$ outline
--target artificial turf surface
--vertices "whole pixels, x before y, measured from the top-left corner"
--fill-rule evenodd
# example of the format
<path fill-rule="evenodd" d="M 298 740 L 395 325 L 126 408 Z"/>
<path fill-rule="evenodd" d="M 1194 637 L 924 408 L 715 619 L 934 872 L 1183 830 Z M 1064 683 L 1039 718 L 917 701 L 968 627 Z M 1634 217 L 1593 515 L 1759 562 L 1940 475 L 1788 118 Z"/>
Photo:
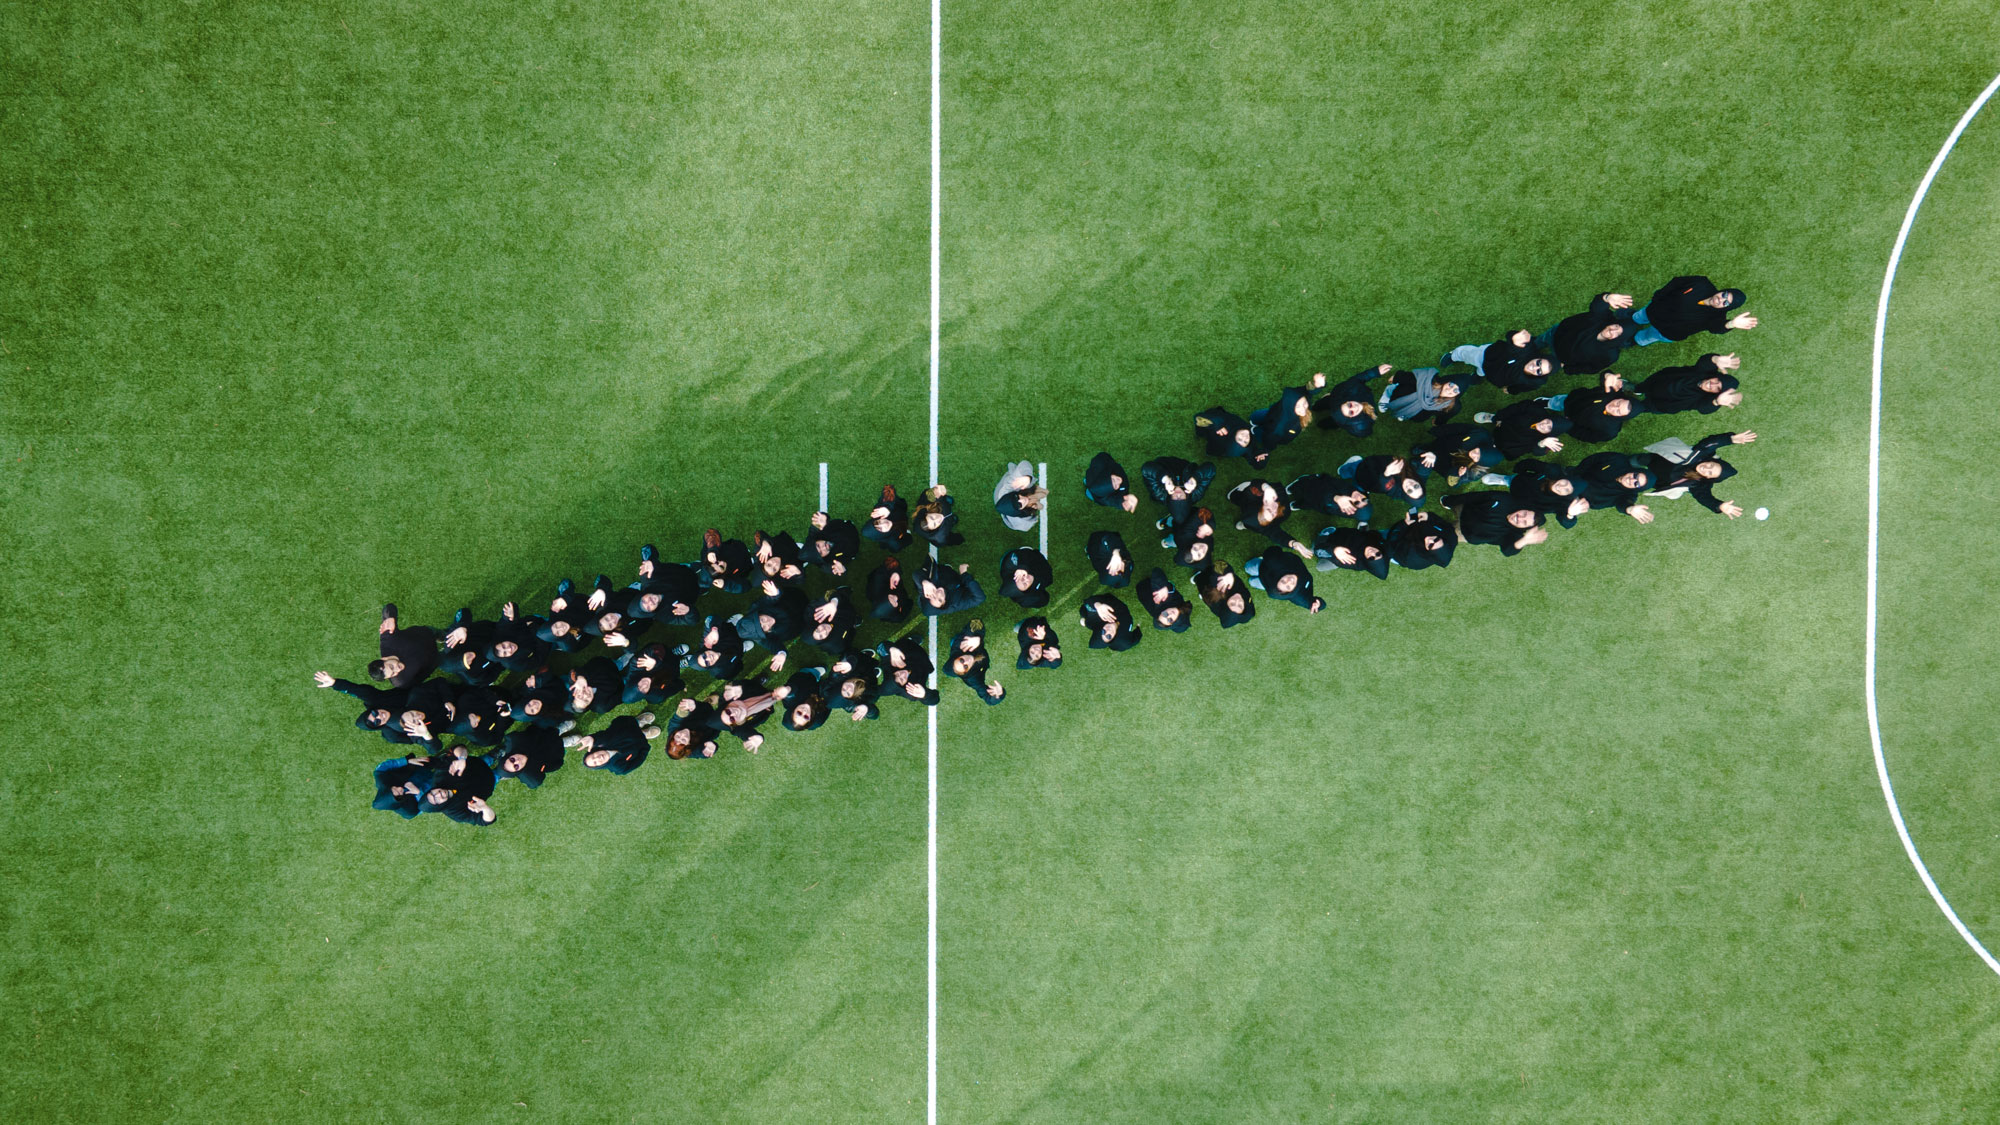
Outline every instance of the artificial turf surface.
<path fill-rule="evenodd" d="M 1088 653 L 1069 615 L 1062 671 L 999 674 L 1014 698 L 988 709 L 949 683 L 940 715 L 940 1114 L 952 1120 L 1977 1120 L 1993 1118 L 2000 985 L 1947 928 L 1903 859 L 1876 790 L 1860 699 L 1868 339 L 1884 256 L 1918 176 L 1991 69 L 2000 20 L 1979 4 L 1321 5 L 1253 3 L 1201 13 L 1180 5 L 946 5 L 942 469 L 968 505 L 966 559 L 986 576 L 1011 537 L 977 503 L 1007 458 L 1049 461 L 1058 591 L 1081 578 L 1084 533 L 1117 527 L 1151 566 L 1147 518 L 1084 507 L 1076 481 L 1091 452 L 1191 454 L 1186 415 L 1217 402 L 1247 410 L 1311 371 L 1406 364 L 1692 270 L 1747 289 L 1764 327 L 1722 342 L 1743 355 L 1747 405 L 1727 417 L 1642 420 L 1618 445 L 1755 428 L 1724 494 L 1775 513 L 1761 526 L 1666 501 L 1651 528 L 1602 513 L 1515 560 L 1468 546 L 1446 573 L 1323 576 L 1320 617 L 1267 601 L 1247 629 L 1150 636 L 1130 654 Z M 928 11 L 902 4 L 15 6 L 0 16 L 0 349 L 6 711 L 18 757 L 0 779 L 1 1113 L 10 1120 L 908 1120 L 924 1111 L 925 735 L 917 707 L 714 761 L 501 789 L 490 831 L 368 813 L 366 770 L 386 752 L 309 673 L 357 671 L 385 599 L 419 622 L 546 597 L 557 577 L 629 572 L 641 541 L 687 556 L 701 527 L 802 529 L 827 460 L 835 510 L 856 516 L 880 482 L 920 486 L 926 463 Z M 1969 131 L 1913 235 L 1890 328 L 1884 479 L 1883 722 L 1911 830 L 1975 931 L 1999 908 L 1981 748 L 1991 712 L 1990 527 L 1957 509 L 1982 471 L 2000 124 Z M 1332 466 L 1353 447 L 1314 432 L 1279 456 L 1273 476 Z M 1694 343 L 1633 353 L 1630 375 L 1700 354 Z"/>

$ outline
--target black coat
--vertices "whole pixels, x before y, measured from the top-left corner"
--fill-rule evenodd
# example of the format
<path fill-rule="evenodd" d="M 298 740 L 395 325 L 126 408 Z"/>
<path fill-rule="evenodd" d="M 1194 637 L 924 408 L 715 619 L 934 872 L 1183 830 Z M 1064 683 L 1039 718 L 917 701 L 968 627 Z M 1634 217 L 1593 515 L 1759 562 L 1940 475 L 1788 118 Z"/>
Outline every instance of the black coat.
<path fill-rule="evenodd" d="M 1627 311 L 1612 308 L 1607 301 L 1608 294 L 1599 294 L 1593 301 L 1588 311 L 1563 319 L 1552 331 L 1550 339 L 1553 353 L 1566 372 L 1592 375 L 1604 372 L 1614 364 L 1624 348 L 1631 345 L 1634 333 Z M 1613 324 L 1623 326 L 1622 335 L 1605 342 L 1596 338 L 1601 329 Z"/>
<path fill-rule="evenodd" d="M 1700 358 L 1695 364 L 1662 369 L 1638 384 L 1636 389 L 1643 396 L 1647 413 L 1670 414 L 1690 411 L 1711 414 L 1722 408 L 1716 400 L 1720 393 L 1735 389 L 1740 385 L 1737 379 L 1723 373 L 1714 363 L 1718 356 L 1712 353 Z M 1720 379 L 1721 391 L 1708 393 L 1699 384 L 1711 378 Z"/>
<path fill-rule="evenodd" d="M 1514 345 L 1510 333 L 1486 347 L 1479 370 L 1488 383 L 1510 394 L 1520 394 L 1540 389 L 1555 372 L 1538 376 L 1529 374 L 1524 368 L 1531 359 L 1546 357 L 1545 353 L 1531 341 L 1526 345 Z"/>
<path fill-rule="evenodd" d="M 1683 341 L 1703 331 L 1718 334 L 1728 331 L 1727 322 L 1737 311 L 1741 304 L 1725 309 L 1717 309 L 1700 303 L 1721 291 L 1705 276 L 1689 275 L 1674 278 L 1655 292 L 1646 310 L 1648 321 L 1663 336 L 1672 341 Z"/>
<path fill-rule="evenodd" d="M 1109 507 L 1122 508 L 1124 498 L 1130 491 L 1131 479 L 1120 464 L 1107 452 L 1100 452 L 1094 456 L 1085 473 L 1085 492 L 1087 497 L 1095 503 Z"/>
<path fill-rule="evenodd" d="M 1380 579 L 1387 579 L 1389 560 L 1383 534 L 1367 527 L 1346 528 L 1333 526 L 1323 530 L 1315 536 L 1313 544 L 1315 557 L 1331 563 L 1337 568 L 1355 570 L 1371 574 Z M 1334 549 L 1345 547 L 1356 560 L 1351 564 L 1341 562 L 1334 553 Z"/>
<path fill-rule="evenodd" d="M 1445 502 L 1459 515 L 1458 526 L 1467 542 L 1499 545 L 1504 556 L 1517 555 L 1523 548 L 1515 545 L 1527 529 L 1516 528 L 1507 521 L 1514 512 L 1527 511 L 1534 514 L 1534 526 L 1541 526 L 1545 521 L 1545 515 L 1533 505 L 1505 491 L 1482 491 L 1455 495 Z"/>
<path fill-rule="evenodd" d="M 1124 651 L 1138 644 L 1142 638 L 1142 633 L 1134 624 L 1129 610 L 1116 596 L 1105 594 L 1099 594 L 1086 599 L 1081 605 L 1079 614 L 1080 624 L 1089 634 L 1089 647 Z M 1107 623 L 1107 616 L 1114 629 L 1112 637 L 1106 641 L 1103 631 Z"/>
<path fill-rule="evenodd" d="M 1118 532 L 1101 530 L 1091 533 L 1086 542 L 1086 555 L 1102 584 L 1111 588 L 1124 588 L 1130 584 L 1135 561 Z M 1122 558 L 1125 567 L 1121 573 L 1112 574 L 1108 568 L 1115 555 Z"/>
<path fill-rule="evenodd" d="M 1550 409 L 1543 403 L 1533 399 L 1511 404 L 1496 413 L 1493 426 L 1493 438 L 1502 458 L 1511 461 L 1530 456 L 1542 449 L 1540 443 L 1547 438 L 1559 437 L 1570 432 L 1572 424 L 1564 414 Z M 1541 433 L 1533 427 L 1546 420 L 1550 425 L 1550 433 Z"/>
<path fill-rule="evenodd" d="M 999 588 L 1003 595 L 1024 608 L 1033 609 L 1046 606 L 1051 598 L 1047 589 L 1053 578 L 1052 569 L 1048 561 L 1038 550 L 1028 547 L 1017 547 L 1003 555 L 999 569 Z M 1025 591 L 1016 586 L 1015 577 L 1017 571 L 1026 571 L 1032 579 L 1032 585 Z"/>
<path fill-rule="evenodd" d="M 1421 512 L 1414 522 L 1399 522 L 1386 530 L 1384 536 L 1390 560 L 1406 569 L 1417 570 L 1449 566 L 1457 544 L 1457 530 L 1449 521 Z M 1434 537 L 1441 541 L 1437 548 L 1425 547 L 1425 537 Z"/>

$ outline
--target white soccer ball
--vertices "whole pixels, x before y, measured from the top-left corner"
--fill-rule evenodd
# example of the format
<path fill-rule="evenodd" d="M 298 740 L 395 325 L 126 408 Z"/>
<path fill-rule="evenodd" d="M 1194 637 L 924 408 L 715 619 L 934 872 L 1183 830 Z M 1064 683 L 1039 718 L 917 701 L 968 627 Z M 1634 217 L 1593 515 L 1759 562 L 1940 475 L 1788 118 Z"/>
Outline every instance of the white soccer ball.
<path fill-rule="evenodd" d="M 1770 514 L 1768 508 L 1760 507 L 1754 513 L 1755 518 L 1760 521 L 1767 520 Z"/>

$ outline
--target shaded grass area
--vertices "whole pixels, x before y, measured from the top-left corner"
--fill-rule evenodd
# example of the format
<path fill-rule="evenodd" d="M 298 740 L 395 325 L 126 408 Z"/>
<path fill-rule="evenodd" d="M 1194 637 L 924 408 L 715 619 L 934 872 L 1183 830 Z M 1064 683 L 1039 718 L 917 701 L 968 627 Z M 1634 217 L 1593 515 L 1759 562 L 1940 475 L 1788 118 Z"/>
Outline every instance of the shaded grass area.
<path fill-rule="evenodd" d="M 502 790 L 503 829 L 481 834 L 365 813 L 366 771 L 386 750 L 352 731 L 347 701 L 306 687 L 314 667 L 356 670 L 381 600 L 422 621 L 546 594 L 559 575 L 629 571 L 644 540 L 684 555 L 723 513 L 774 527 L 813 506 L 816 461 L 872 446 L 877 473 L 921 472 L 924 314 L 924 37 L 906 5 L 844 5 L 773 13 L 691 3 L 592 14 L 570 7 L 381 5 L 293 12 L 102 5 L 8 13 L 6 298 L 6 684 L 17 742 L 37 749 L 3 785 L 9 1066 L 0 1097 L 11 1119 L 567 1119 L 902 1115 L 922 1099 L 922 726 L 903 716 L 767 760 L 611 779 L 567 774 L 538 794 Z M 839 475 L 835 499 L 859 504 L 869 484 Z"/>
<path fill-rule="evenodd" d="M 1082 575 L 1083 533 L 1118 526 L 1150 565 L 1142 519 L 1083 507 L 1074 485 L 1090 452 L 1186 452 L 1185 415 L 1217 401 L 1248 409 L 1307 372 L 1409 362 L 1694 267 L 1749 290 L 1768 327 L 1739 340 L 1752 400 L 1727 421 L 1764 432 L 1727 494 L 1778 513 L 1761 527 L 1669 502 L 1651 529 L 1603 515 L 1514 561 L 1470 547 L 1447 574 L 1325 577 L 1326 615 L 1268 603 L 1250 629 L 1153 637 L 1123 656 L 1087 652 L 1069 615 L 1063 672 L 999 674 L 1015 698 L 988 710 L 947 683 L 943 725 L 943 1105 L 947 1120 L 1975 1119 L 1991 1115 L 1992 983 L 1935 916 L 1887 830 L 1869 772 L 1857 690 L 1867 322 L 1882 258 L 1915 178 L 1988 69 L 1994 18 L 1976 5 L 1719 4 L 1476 12 L 1443 5 L 1052 8 L 993 2 L 949 11 L 944 472 L 968 506 L 966 559 L 986 575 L 1007 544 L 977 501 L 1009 456 L 1051 463 L 1058 590 Z M 425 621 L 631 566 L 640 541 L 685 556 L 705 524 L 801 530 L 825 459 L 839 511 L 924 472 L 926 25 L 921 6 L 384 5 L 299 11 L 91 5 L 10 11 L 4 18 L 4 429 L 4 684 L 20 760 L 0 781 L 8 1117 L 63 1120 L 906 1119 L 923 1110 L 923 734 L 915 707 L 695 768 L 660 761 L 622 781 L 569 770 L 533 796 L 503 788 L 493 831 L 365 814 L 366 770 L 381 754 L 308 673 L 361 662 L 382 599 Z M 1911 744 L 1919 828 L 1977 879 L 1976 737 Z M 1911 276 L 1972 272 L 1984 211 L 1972 196 L 1932 214 L 1943 260 Z M 1275 468 L 1331 467 L 1348 449 L 1312 434 Z M 1969 654 L 1953 701 L 1973 717 L 1989 698 Z M 1649 419 L 1622 446 L 1724 427 Z M 1944 411 L 1911 438 L 1979 415 Z"/>

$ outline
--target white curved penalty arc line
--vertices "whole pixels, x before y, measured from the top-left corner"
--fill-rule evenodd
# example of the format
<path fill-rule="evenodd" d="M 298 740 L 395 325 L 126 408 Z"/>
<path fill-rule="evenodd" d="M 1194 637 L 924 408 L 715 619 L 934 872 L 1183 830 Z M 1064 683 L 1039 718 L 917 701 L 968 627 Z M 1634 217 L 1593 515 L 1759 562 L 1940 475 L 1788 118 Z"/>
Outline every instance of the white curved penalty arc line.
<path fill-rule="evenodd" d="M 2000 975 L 2000 961 L 1982 945 L 1956 913 L 1926 867 L 1910 835 L 1892 785 L 1884 753 L 1876 693 L 1878 545 L 1883 353 L 1886 322 L 1898 265 L 1917 214 L 1943 164 L 1973 119 L 2000 89 L 2000 76 L 1995 77 L 1963 114 L 1928 167 L 1907 210 L 1889 258 L 1878 303 L 1873 341 L 1869 442 L 1866 583 L 1865 680 L 1866 713 L 1877 774 L 1894 826 L 1908 857 L 1937 906 L 1965 942 L 1993 972 Z"/>

